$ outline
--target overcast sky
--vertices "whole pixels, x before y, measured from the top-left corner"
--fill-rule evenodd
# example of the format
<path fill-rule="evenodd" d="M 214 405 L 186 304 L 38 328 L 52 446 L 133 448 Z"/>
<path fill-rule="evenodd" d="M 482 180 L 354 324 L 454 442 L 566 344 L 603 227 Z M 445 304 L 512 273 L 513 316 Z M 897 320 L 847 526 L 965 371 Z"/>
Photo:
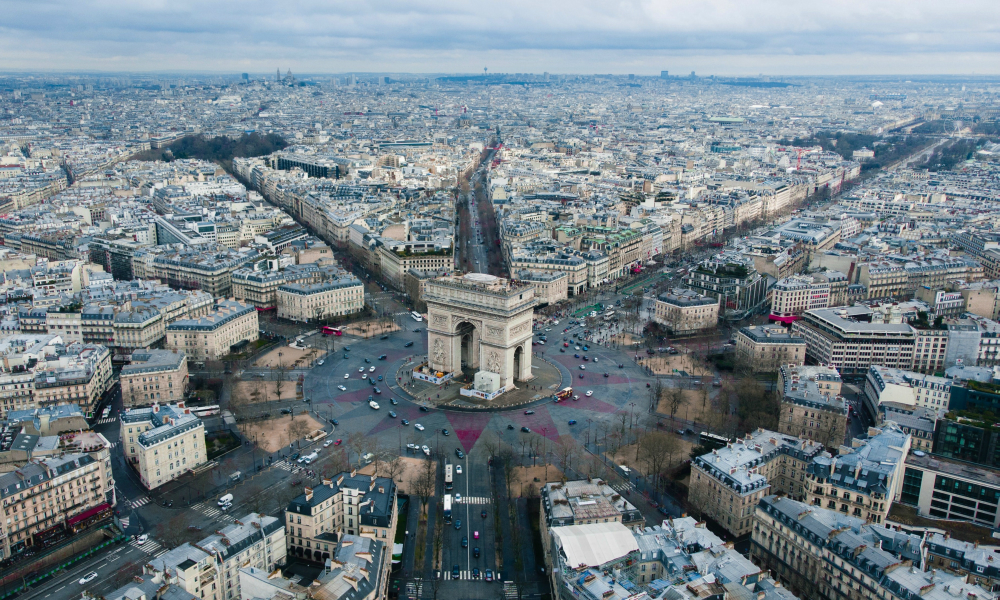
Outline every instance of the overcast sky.
<path fill-rule="evenodd" d="M 1000 0 L 945 2 L 938 0 L 704 0 L 698 1 L 650 0 L 387 0 L 375 2 L 330 0 L 0 0 L 0 69 L 40 70 L 273 72 L 278 67 L 300 73 L 389 72 L 510 72 L 594 73 L 685 74 L 693 70 L 703 75 L 1000 73 Z"/>

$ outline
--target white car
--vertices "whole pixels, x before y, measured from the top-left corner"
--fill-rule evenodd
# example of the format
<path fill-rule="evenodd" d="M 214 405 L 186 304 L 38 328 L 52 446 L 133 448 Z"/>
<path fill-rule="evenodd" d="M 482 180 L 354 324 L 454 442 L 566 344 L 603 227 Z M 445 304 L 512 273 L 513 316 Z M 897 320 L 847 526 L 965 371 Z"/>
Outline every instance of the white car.
<path fill-rule="evenodd" d="M 461 474 L 463 473 L 462 466 L 457 464 L 455 470 L 456 474 Z"/>
<path fill-rule="evenodd" d="M 79 585 L 84 585 L 94 580 L 99 576 L 97 572 L 91 572 L 79 580 Z"/>
<path fill-rule="evenodd" d="M 592 390 L 588 390 L 586 393 L 587 398 L 588 397 L 591 397 L 593 395 L 593 391 Z"/>
<path fill-rule="evenodd" d="M 346 391 L 347 389 L 346 387 L 342 385 L 339 385 L 337 386 L 340 391 Z"/>
<path fill-rule="evenodd" d="M 321 366 L 322 365 L 324 364 L 325 360 L 321 359 L 317 361 L 317 365 Z"/>
<path fill-rule="evenodd" d="M 379 404 L 373 400 L 369 401 L 369 405 L 372 409 L 379 410 L 380 408 Z"/>
<path fill-rule="evenodd" d="M 142 545 L 146 543 L 148 540 L 148 536 L 147 534 L 143 534 L 136 537 L 135 540 L 136 541 L 138 545 Z"/>
<path fill-rule="evenodd" d="M 349 379 L 350 375 L 349 373 L 347 374 L 345 374 L 344 379 Z"/>
<path fill-rule="evenodd" d="M 359 367 L 359 372 L 362 373 L 364 372 L 364 367 Z"/>
<path fill-rule="evenodd" d="M 430 450 L 428 446 L 424 445 L 421 448 L 422 452 L 427 456 L 430 456 Z"/>
<path fill-rule="evenodd" d="M 326 448 L 332 445 L 333 441 L 331 440 L 326 440 L 328 441 L 324 442 L 323 447 Z"/>
<path fill-rule="evenodd" d="M 375 366 L 371 366 L 369 370 L 369 372 L 373 372 L 377 369 L 376 368 Z"/>
<path fill-rule="evenodd" d="M 575 346 L 574 349 L 577 350 L 581 350 L 580 346 Z"/>
<path fill-rule="evenodd" d="M 461 495 L 460 493 L 456 493 L 455 496 L 455 502 L 460 502 L 461 500 Z"/>
<path fill-rule="evenodd" d="M 579 365 L 579 369 L 582 370 L 586 370 L 585 365 Z"/>
<path fill-rule="evenodd" d="M 418 423 L 417 422 L 414 426 L 416 430 L 420 431 L 424 431 L 426 429 L 425 428 L 422 424 Z"/>

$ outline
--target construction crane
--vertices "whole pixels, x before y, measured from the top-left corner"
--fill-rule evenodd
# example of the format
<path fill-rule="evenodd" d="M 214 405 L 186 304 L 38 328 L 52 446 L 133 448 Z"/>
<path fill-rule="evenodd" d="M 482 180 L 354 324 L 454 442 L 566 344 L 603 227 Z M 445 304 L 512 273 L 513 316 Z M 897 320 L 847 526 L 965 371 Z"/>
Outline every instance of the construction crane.
<path fill-rule="evenodd" d="M 798 156 L 796 170 L 800 170 L 802 153 L 803 153 L 804 149 L 798 147 L 797 152 Z"/>

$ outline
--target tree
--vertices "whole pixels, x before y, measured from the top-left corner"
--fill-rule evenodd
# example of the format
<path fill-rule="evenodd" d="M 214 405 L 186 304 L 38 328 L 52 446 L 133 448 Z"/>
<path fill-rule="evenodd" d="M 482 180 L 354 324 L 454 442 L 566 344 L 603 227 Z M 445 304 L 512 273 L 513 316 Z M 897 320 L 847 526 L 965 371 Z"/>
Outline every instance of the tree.
<path fill-rule="evenodd" d="M 669 413 L 672 420 L 673 420 L 679 408 L 684 403 L 684 392 L 683 388 L 676 386 L 667 389 L 665 395 L 667 402 Z"/>
<path fill-rule="evenodd" d="M 414 482 L 414 492 L 421 500 L 422 509 L 426 511 L 428 501 L 434 494 L 436 486 L 436 470 L 435 461 L 428 458 L 424 463 L 420 474 Z"/>
<path fill-rule="evenodd" d="M 274 385 L 275 400 L 280 403 L 283 386 L 287 378 L 287 368 L 279 360 L 279 365 L 271 369 L 271 378 Z"/>
<path fill-rule="evenodd" d="M 512 487 L 516 478 L 516 469 L 517 467 L 513 450 L 510 446 L 505 446 L 498 452 L 498 457 L 499 465 L 506 489 L 506 495 L 509 500 L 512 496 Z"/>
<path fill-rule="evenodd" d="M 395 481 L 397 476 L 401 475 L 405 468 L 405 464 L 397 453 L 387 451 L 383 453 L 382 461 L 381 463 L 385 476 Z"/>
<path fill-rule="evenodd" d="M 289 442 L 296 441 L 301 447 L 301 439 L 309 433 L 309 426 L 307 421 L 304 417 L 299 419 L 293 419 L 289 424 L 287 428 Z"/>
<path fill-rule="evenodd" d="M 672 457 L 680 450 L 680 443 L 674 435 L 665 432 L 651 431 L 641 436 L 638 442 L 640 459 L 647 465 L 647 474 L 653 477 L 654 486 L 658 485 L 660 476 L 664 468 L 672 464 Z"/>
<path fill-rule="evenodd" d="M 562 480 L 565 481 L 567 478 L 567 470 L 571 467 L 571 463 L 574 456 L 579 450 L 575 440 L 572 436 L 567 435 L 560 438 L 554 448 L 559 467 L 563 474 Z"/>
<path fill-rule="evenodd" d="M 368 440 L 363 433 L 356 431 L 348 435 L 346 443 L 348 450 L 356 455 L 358 460 L 358 469 L 361 465 L 361 458 L 368 446 Z"/>
<path fill-rule="evenodd" d="M 734 391 L 737 401 L 737 413 L 740 423 L 740 428 L 745 431 L 753 431 L 760 427 L 768 429 L 777 429 L 780 409 L 780 402 L 773 392 L 769 392 L 760 382 L 753 378 L 744 378 L 738 381 Z"/>

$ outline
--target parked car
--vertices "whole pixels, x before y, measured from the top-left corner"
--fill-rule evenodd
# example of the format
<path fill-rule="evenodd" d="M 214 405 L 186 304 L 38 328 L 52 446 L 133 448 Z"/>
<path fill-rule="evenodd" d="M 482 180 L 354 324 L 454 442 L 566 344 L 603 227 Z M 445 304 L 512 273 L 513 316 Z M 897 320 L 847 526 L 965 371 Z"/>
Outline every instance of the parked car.
<path fill-rule="evenodd" d="M 414 342 L 412 341 L 410 341 L 405 344 L 404 343 L 404 347 L 410 347 L 414 345 Z"/>

